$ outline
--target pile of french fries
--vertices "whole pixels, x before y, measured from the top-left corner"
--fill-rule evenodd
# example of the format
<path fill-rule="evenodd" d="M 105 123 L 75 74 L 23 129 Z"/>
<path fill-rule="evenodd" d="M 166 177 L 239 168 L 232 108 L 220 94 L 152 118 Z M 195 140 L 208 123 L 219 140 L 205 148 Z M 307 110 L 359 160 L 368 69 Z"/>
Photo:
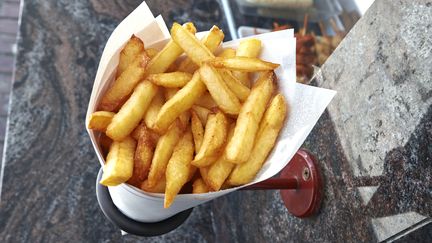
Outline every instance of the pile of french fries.
<path fill-rule="evenodd" d="M 171 29 L 171 39 L 162 50 L 146 48 L 139 38 L 132 36 L 121 52 L 116 78 L 100 101 L 98 110 L 92 114 L 87 125 L 91 129 L 101 132 L 99 143 L 106 156 L 103 176 L 100 183 L 107 186 L 115 186 L 125 182 L 148 192 L 165 193 L 164 207 L 170 207 L 178 193 L 205 193 L 248 183 L 255 178 L 273 147 L 286 117 L 287 109 L 284 97 L 276 91 L 276 78 L 273 71 L 280 65 L 264 61 L 258 58 L 261 48 L 261 41 L 256 39 L 247 39 L 242 41 L 237 50 L 231 49 L 218 50 L 225 36 L 217 26 L 213 26 L 206 36 L 200 40 L 195 37 L 196 30 L 192 22 L 181 25 L 174 23 Z M 258 73 L 257 81 L 252 82 L 252 73 Z"/>

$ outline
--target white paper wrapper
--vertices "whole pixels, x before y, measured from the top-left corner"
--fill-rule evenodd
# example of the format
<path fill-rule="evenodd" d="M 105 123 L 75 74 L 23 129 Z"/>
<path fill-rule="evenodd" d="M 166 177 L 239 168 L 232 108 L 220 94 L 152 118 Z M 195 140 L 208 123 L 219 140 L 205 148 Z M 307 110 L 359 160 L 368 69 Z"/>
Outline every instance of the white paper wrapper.
<path fill-rule="evenodd" d="M 263 47 L 260 58 L 276 63 L 282 64 L 276 71 L 279 89 L 286 98 L 289 108 L 289 114 L 275 147 L 261 170 L 253 182 L 248 185 L 265 180 L 273 176 L 283 169 L 300 147 L 335 94 L 335 91 L 304 85 L 296 83 L 295 56 L 295 41 L 293 29 L 263 34 L 247 38 L 258 38 L 262 40 Z M 119 24 L 110 37 L 102 55 L 95 80 L 87 112 L 86 124 L 88 124 L 89 115 L 95 111 L 100 98 L 112 81 L 118 64 L 119 54 L 122 48 L 133 33 L 143 40 L 146 48 L 151 47 L 162 48 L 164 43 L 170 38 L 169 32 L 161 16 L 154 18 L 145 2 L 144 2 Z M 203 194 L 182 194 L 177 196 L 171 207 L 167 209 L 163 208 L 163 194 L 148 193 L 127 184 L 123 184 L 113 187 L 109 187 L 109 191 L 115 205 L 127 216 L 140 222 L 155 222 L 163 220 L 180 212 L 239 189 L 239 187 Z M 105 162 L 96 139 L 98 134 L 91 130 L 87 130 L 102 167 Z M 235 40 L 223 44 L 223 47 L 237 47 L 241 40 Z M 203 34 L 198 32 L 197 36 Z"/>

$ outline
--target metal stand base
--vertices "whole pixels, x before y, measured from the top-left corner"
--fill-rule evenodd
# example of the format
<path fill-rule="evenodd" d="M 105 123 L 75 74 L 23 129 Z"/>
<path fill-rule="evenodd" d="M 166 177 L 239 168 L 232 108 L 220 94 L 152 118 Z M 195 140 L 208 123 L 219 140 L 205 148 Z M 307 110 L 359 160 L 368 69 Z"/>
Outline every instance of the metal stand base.
<path fill-rule="evenodd" d="M 310 216 L 316 213 L 320 207 L 322 192 L 322 182 L 315 162 L 315 158 L 308 152 L 306 150 L 300 149 L 285 168 L 280 172 L 280 178 L 286 179 L 291 178 L 297 178 L 297 189 L 280 190 L 281 196 L 288 211 L 295 216 L 302 218 Z"/>

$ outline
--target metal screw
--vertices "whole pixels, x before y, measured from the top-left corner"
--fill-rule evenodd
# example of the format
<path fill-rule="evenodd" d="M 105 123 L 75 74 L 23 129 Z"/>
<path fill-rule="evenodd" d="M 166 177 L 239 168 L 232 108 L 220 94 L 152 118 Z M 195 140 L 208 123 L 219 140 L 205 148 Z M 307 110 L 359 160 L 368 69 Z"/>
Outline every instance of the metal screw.
<path fill-rule="evenodd" d="M 307 181 L 308 180 L 310 179 L 310 172 L 309 168 L 305 167 L 304 168 L 302 174 L 303 180 Z"/>

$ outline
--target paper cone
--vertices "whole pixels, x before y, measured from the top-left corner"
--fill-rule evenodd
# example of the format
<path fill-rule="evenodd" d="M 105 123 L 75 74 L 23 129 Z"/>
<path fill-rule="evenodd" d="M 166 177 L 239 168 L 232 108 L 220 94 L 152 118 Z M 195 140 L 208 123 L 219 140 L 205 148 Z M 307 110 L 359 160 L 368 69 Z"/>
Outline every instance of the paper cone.
<path fill-rule="evenodd" d="M 296 83 L 295 47 L 296 43 L 293 30 L 287 30 L 248 37 L 262 39 L 262 51 L 260 57 L 264 60 L 282 64 L 276 71 L 279 90 L 285 97 L 289 108 L 289 113 L 275 146 L 261 170 L 253 182 L 243 186 L 220 191 L 201 194 L 181 194 L 177 196 L 171 207 L 167 209 L 163 208 L 164 194 L 148 193 L 125 183 L 114 187 L 109 187 L 109 191 L 115 205 L 127 216 L 135 220 L 143 222 L 157 222 L 170 217 L 184 210 L 188 209 L 244 187 L 267 179 L 273 176 L 283 169 L 300 147 L 335 94 L 335 91 L 304 85 Z M 145 2 L 144 2 L 119 24 L 108 40 L 101 58 L 94 84 L 87 112 L 86 125 L 89 117 L 96 109 L 100 99 L 114 77 L 121 49 L 133 34 L 142 39 L 146 48 L 152 47 L 161 48 L 170 37 L 169 32 L 163 20 L 160 16 L 155 19 Z M 97 141 L 98 133 L 87 129 L 101 166 L 104 166 L 104 159 Z M 222 47 L 237 47 L 241 40 L 236 40 L 224 43 Z"/>

